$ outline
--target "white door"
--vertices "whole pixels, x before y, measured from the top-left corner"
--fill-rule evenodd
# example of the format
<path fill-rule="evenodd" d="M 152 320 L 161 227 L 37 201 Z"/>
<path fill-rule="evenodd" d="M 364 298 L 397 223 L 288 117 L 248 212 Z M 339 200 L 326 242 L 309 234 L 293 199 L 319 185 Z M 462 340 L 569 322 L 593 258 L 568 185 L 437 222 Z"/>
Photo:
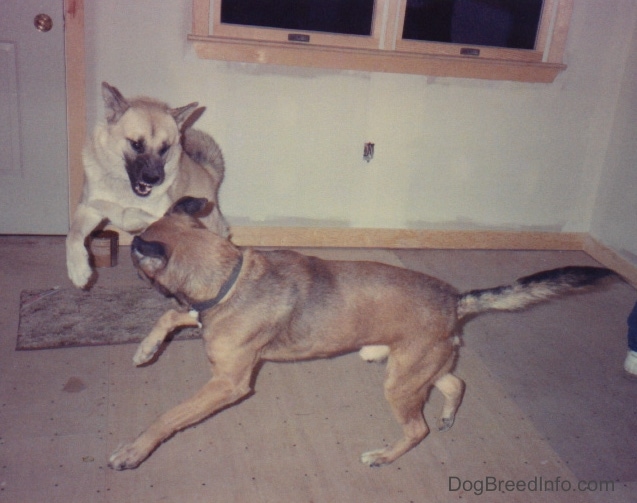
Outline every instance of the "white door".
<path fill-rule="evenodd" d="M 63 0 L 0 0 L 0 234 L 66 234 L 68 230 L 68 179 L 64 39 Z M 39 14 L 39 28 L 35 28 L 35 21 Z"/>

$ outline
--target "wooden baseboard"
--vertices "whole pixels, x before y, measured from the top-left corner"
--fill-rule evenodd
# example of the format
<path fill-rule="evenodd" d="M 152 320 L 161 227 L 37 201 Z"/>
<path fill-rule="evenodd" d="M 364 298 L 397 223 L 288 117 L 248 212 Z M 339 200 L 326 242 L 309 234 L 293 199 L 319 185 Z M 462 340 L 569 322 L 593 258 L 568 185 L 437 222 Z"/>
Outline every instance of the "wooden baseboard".
<path fill-rule="evenodd" d="M 509 250 L 581 250 L 588 235 L 583 233 L 522 232 L 516 231 L 466 231 L 352 228 L 268 227 L 232 226 L 232 241 L 239 246 L 268 247 L 318 247 L 351 248 L 381 248 L 406 249 L 410 248 L 433 249 L 478 249 Z M 119 241 L 120 245 L 130 245 L 132 237 L 128 234 L 110 226 L 106 228 L 118 231 L 120 235 Z"/>
<path fill-rule="evenodd" d="M 264 227 L 232 227 L 232 241 L 240 246 L 318 247 L 385 248 L 462 249 L 513 249 L 544 250 L 581 250 L 586 234 L 578 233 L 525 232 L 509 231 L 471 231 L 346 228 Z"/>
<path fill-rule="evenodd" d="M 592 237 L 587 236 L 583 243 L 582 250 L 596 260 L 605 266 L 613 270 L 619 274 L 629 283 L 637 289 L 637 267 L 621 256 L 616 252 L 610 248 L 600 243 Z"/>
<path fill-rule="evenodd" d="M 411 248 L 424 249 L 451 249 L 583 251 L 605 266 L 614 270 L 624 277 L 630 284 L 637 288 L 637 267 L 606 246 L 600 243 L 586 233 L 531 232 L 519 231 L 472 231 L 342 228 L 271 227 L 232 226 L 232 241 L 239 246 L 270 247 L 289 247 L 300 248 L 309 247 L 372 248 L 405 249 Z M 130 245 L 131 235 L 120 232 L 120 245 Z"/>

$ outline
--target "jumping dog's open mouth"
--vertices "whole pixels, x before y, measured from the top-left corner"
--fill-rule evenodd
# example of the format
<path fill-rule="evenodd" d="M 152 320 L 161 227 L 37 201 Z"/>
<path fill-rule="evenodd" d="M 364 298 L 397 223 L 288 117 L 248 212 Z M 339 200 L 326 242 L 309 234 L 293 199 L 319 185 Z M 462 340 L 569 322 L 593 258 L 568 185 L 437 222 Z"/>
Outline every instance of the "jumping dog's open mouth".
<path fill-rule="evenodd" d="M 139 197 L 148 197 L 151 193 L 154 187 L 160 185 L 164 182 L 164 163 L 162 159 L 147 155 L 141 155 L 131 158 L 126 156 L 126 169 L 129 179 L 132 191 Z"/>
<path fill-rule="evenodd" d="M 134 183 L 133 182 L 132 187 L 135 194 L 141 197 L 145 197 L 149 195 L 152 191 L 153 185 L 140 181 L 138 181 Z"/>

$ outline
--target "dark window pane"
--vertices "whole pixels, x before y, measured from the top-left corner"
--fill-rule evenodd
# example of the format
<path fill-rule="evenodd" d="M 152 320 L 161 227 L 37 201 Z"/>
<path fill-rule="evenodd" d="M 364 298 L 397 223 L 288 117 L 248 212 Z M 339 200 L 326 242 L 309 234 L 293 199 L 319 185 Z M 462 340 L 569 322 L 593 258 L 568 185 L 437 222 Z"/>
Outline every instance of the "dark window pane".
<path fill-rule="evenodd" d="M 521 49 L 534 49 L 542 8 L 542 0 L 407 0 L 407 4 L 403 34 L 404 39 L 472 45 L 479 45 Z"/>
<path fill-rule="evenodd" d="M 221 22 L 224 23 L 292 30 L 315 31 L 353 35 L 371 35 L 374 0 L 223 0 L 221 6 Z"/>

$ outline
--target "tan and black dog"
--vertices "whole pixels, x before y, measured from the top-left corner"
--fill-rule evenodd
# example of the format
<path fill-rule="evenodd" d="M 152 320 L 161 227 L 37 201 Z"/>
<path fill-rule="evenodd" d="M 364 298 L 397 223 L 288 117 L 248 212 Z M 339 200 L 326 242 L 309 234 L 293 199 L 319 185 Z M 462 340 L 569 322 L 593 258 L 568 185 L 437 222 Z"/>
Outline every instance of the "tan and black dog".
<path fill-rule="evenodd" d="M 132 258 L 137 268 L 160 290 L 175 296 L 182 304 L 198 312 L 213 376 L 193 397 L 164 414 L 134 441 L 115 450 L 108 465 L 118 470 L 137 467 L 160 443 L 176 432 L 198 422 L 249 394 L 254 371 L 261 360 L 286 361 L 327 357 L 358 350 L 365 359 L 388 358 L 384 393 L 403 431 L 403 438 L 386 448 L 364 453 L 360 461 L 372 467 L 392 462 L 419 443 L 430 432 L 422 413 L 429 389 L 434 385 L 445 397 L 439 429 L 450 428 L 463 394 L 463 382 L 450 373 L 455 357 L 454 339 L 463 318 L 489 310 L 515 310 L 563 294 L 582 290 L 615 273 L 605 268 L 571 267 L 542 272 L 520 279 L 508 286 L 460 293 L 447 283 L 417 272 L 373 262 L 327 261 L 289 251 L 258 251 L 250 248 L 240 249 L 205 227 L 194 215 L 208 202 L 204 199 L 184 198 L 165 217 L 149 226 L 132 244 Z M 166 311 L 139 347 L 133 361 L 139 365 L 151 360 L 169 332 L 178 327 L 198 324 L 197 314 L 191 315 L 186 309 Z"/>

